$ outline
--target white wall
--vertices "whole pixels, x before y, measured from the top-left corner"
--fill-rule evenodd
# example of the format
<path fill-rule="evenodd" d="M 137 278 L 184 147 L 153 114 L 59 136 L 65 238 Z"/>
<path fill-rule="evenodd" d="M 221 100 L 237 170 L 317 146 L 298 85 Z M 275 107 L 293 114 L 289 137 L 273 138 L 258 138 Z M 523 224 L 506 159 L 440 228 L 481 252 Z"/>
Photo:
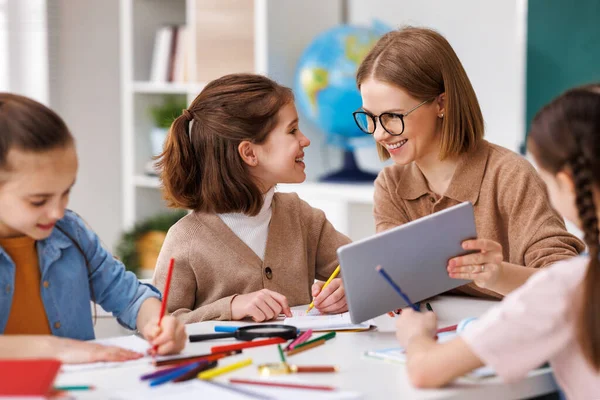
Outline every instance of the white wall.
<path fill-rule="evenodd" d="M 46 0 L 0 0 L 0 91 L 8 91 L 30 97 L 44 104 L 48 104 L 48 73 L 47 48 Z"/>
<path fill-rule="evenodd" d="M 121 220 L 121 168 L 119 44 L 119 0 L 50 0 L 48 6 L 50 84 L 50 106 L 63 117 L 76 138 L 80 166 L 77 183 L 71 197 L 70 207 L 82 215 L 108 247 L 112 248 L 120 232 Z"/>
<path fill-rule="evenodd" d="M 477 94 L 486 124 L 486 138 L 490 141 L 516 151 L 525 133 L 525 89 L 526 19 L 527 0 L 494 1 L 466 0 L 438 1 L 432 0 L 349 0 L 349 22 L 369 25 L 373 19 L 378 19 L 395 28 L 407 24 L 432 28 L 444 35 L 453 47 L 467 72 Z"/>

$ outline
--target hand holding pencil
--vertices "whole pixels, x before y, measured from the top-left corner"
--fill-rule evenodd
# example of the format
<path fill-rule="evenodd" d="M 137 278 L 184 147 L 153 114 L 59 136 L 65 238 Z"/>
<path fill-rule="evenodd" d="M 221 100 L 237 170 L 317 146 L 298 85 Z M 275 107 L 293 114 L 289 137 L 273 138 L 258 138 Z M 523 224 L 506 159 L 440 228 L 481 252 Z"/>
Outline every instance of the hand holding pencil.
<path fill-rule="evenodd" d="M 169 292 L 170 284 L 174 266 L 174 258 L 170 260 L 166 284 L 162 302 L 158 302 L 155 298 L 146 299 L 142 304 L 138 313 L 137 322 L 141 333 L 144 337 L 152 346 L 149 353 L 153 355 L 161 355 L 178 353 L 184 348 L 187 341 L 187 336 L 184 325 L 174 317 L 169 315 L 165 315 Z"/>
<path fill-rule="evenodd" d="M 340 266 L 338 266 L 325 283 L 317 281 L 313 284 L 312 289 L 313 300 L 307 310 L 308 313 L 314 306 L 322 313 L 336 314 L 348 311 L 348 308 L 343 283 L 341 278 L 336 278 L 340 271 Z"/>

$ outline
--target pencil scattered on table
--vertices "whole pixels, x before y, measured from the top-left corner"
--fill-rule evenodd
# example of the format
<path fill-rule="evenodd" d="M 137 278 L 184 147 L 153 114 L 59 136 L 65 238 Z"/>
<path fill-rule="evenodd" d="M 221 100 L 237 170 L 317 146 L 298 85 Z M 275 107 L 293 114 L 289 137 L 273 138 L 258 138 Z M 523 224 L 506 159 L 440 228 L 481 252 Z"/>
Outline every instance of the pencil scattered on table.
<path fill-rule="evenodd" d="M 229 365 L 204 371 L 198 374 L 197 377 L 200 379 L 211 379 L 217 376 L 239 369 L 252 364 L 252 359 L 249 358 Z"/>

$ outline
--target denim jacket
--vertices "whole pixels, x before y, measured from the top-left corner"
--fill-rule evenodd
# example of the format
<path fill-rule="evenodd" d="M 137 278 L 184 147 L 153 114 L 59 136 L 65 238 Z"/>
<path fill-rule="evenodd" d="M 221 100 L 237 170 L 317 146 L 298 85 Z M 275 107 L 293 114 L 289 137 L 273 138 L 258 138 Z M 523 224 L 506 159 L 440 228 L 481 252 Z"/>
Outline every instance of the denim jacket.
<path fill-rule="evenodd" d="M 136 329 L 136 320 L 141 304 L 150 297 L 161 299 L 161 293 L 151 285 L 141 284 L 133 273 L 126 271 L 122 263 L 114 258 L 107 250 L 102 247 L 99 239 L 74 212 L 67 210 L 64 217 L 59 221 L 48 238 L 36 242 L 41 276 L 40 285 L 41 296 L 52 333 L 57 336 L 85 340 L 94 339 L 94 333 L 90 303 L 92 299 L 91 285 L 96 303 L 116 317 L 120 324 L 130 329 Z M 14 292 L 15 264 L 6 252 L 0 246 L 0 333 L 4 332 L 11 308 Z M 77 244 L 85 254 L 84 258 Z M 87 259 L 91 273 L 86 266 Z"/>

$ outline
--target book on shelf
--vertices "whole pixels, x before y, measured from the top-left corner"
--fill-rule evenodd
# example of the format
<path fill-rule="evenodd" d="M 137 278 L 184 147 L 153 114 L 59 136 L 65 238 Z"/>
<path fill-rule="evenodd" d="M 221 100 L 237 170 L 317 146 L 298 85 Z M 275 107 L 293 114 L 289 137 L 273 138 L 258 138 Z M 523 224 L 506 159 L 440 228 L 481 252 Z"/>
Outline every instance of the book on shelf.
<path fill-rule="evenodd" d="M 188 29 L 183 25 L 166 25 L 159 28 L 156 32 L 151 64 L 150 81 L 157 83 L 181 83 L 189 81 L 187 72 L 189 67 L 188 64 L 189 57 L 186 55 L 189 44 L 189 38 Z"/>

